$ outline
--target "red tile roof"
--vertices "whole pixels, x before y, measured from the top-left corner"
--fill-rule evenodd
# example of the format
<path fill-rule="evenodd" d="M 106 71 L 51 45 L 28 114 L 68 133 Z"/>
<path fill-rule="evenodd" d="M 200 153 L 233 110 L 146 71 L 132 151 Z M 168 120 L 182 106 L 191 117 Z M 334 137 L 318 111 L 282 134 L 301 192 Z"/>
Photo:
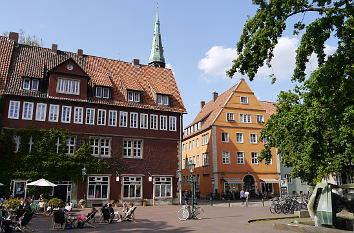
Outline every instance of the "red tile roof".
<path fill-rule="evenodd" d="M 264 101 L 259 101 L 261 105 L 266 111 L 266 113 L 270 116 L 274 114 L 276 114 L 276 105 L 275 105 L 276 103 Z"/>
<path fill-rule="evenodd" d="M 185 113 L 186 111 L 172 71 L 166 68 L 162 68 L 143 65 L 133 66 L 130 62 L 126 62 L 88 55 L 79 56 L 75 53 L 60 51 L 54 52 L 50 49 L 19 44 L 12 53 L 12 46 L 5 44 L 6 50 L 2 49 L 1 51 L 10 51 L 6 54 L 12 54 L 12 61 L 7 85 L 5 91 L 6 94 L 29 96 L 47 98 L 47 92 L 21 90 L 22 77 L 26 76 L 30 77 L 41 78 L 47 77 L 49 71 L 71 57 L 90 77 L 89 86 L 99 85 L 111 87 L 113 91 L 113 99 L 99 99 L 91 97 L 84 101 L 88 102 L 122 106 Z M 134 103 L 125 101 L 125 93 L 127 89 L 142 91 L 142 103 Z M 155 103 L 154 93 L 160 93 L 169 94 L 171 106 L 160 106 Z M 6 61 L 0 63 L 0 88 L 3 80 L 2 72 L 5 68 L 9 67 L 10 61 L 7 57 Z M 7 37 L 0 37 L 0 46 L 3 46 L 3 41 L 7 41 Z M 0 60 L 6 57 L 2 53 L 0 55 Z M 76 102 L 81 100 L 72 100 Z"/>
<path fill-rule="evenodd" d="M 1 36 L 0 37 L 0 92 L 2 92 L 4 90 L 6 83 L 8 75 L 10 65 L 11 57 L 14 46 L 14 42 L 9 40 L 7 37 Z"/>

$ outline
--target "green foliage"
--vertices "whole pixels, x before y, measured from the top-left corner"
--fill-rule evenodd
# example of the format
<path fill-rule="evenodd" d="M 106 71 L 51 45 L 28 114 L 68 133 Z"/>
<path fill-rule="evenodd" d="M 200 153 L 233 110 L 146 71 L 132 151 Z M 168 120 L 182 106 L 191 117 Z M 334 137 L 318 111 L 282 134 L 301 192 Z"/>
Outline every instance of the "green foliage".
<path fill-rule="evenodd" d="M 20 206 L 21 202 L 22 201 L 12 198 L 8 198 L 10 199 L 5 200 L 5 208 L 7 209 L 11 209 L 15 210 L 16 209 Z"/>
<path fill-rule="evenodd" d="M 43 47 L 43 40 L 38 38 L 34 35 L 30 35 L 25 33 L 21 28 L 19 31 L 19 42 L 20 44 L 24 44 L 32 46 L 36 46 Z M 9 32 L 3 32 L 3 35 L 7 37 L 9 36 Z"/>
<path fill-rule="evenodd" d="M 86 200 L 82 199 L 79 201 L 79 205 L 86 205 Z"/>
<path fill-rule="evenodd" d="M 64 207 L 64 202 L 60 199 L 55 197 L 51 199 L 50 199 L 48 203 L 50 205 L 54 207 L 55 208 L 59 208 L 57 207 L 61 208 Z"/>
<path fill-rule="evenodd" d="M 76 151 L 74 155 L 66 154 L 66 138 L 70 136 L 70 132 L 61 128 L 46 130 L 39 130 L 32 128 L 26 129 L 4 130 L 4 134 L 0 135 L 0 148 L 1 154 L 0 175 L 0 180 L 23 179 L 29 179 L 36 180 L 42 178 L 50 180 L 61 180 L 69 178 L 74 181 L 81 179 L 81 169 L 86 166 L 88 173 L 98 173 L 103 172 L 110 167 L 105 161 L 91 155 L 91 149 L 89 144 L 81 141 L 80 146 Z M 15 145 L 12 139 L 15 135 L 20 137 L 21 143 L 19 151 L 16 153 L 14 152 Z M 31 153 L 29 151 L 29 146 L 30 136 L 34 143 Z M 56 144 L 59 137 L 61 145 L 58 154 L 56 150 Z"/>

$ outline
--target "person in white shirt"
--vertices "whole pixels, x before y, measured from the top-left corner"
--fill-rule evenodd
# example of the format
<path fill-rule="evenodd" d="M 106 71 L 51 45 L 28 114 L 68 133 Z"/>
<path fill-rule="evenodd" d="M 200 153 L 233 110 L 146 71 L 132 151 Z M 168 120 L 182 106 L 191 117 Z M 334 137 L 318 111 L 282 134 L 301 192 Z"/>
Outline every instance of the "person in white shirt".
<path fill-rule="evenodd" d="M 247 189 L 244 194 L 246 201 L 246 206 L 248 206 L 249 195 L 249 191 Z"/>
<path fill-rule="evenodd" d="M 69 202 L 67 202 L 65 207 L 64 208 L 65 213 L 66 212 L 70 212 L 72 208 L 72 207 Z"/>

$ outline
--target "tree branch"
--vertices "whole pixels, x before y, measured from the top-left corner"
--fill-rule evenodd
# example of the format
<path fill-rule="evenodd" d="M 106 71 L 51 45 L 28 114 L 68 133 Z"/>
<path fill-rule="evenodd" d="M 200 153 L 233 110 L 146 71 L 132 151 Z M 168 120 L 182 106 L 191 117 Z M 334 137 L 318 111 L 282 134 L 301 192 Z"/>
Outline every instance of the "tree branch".
<path fill-rule="evenodd" d="M 312 11 L 323 12 L 327 9 L 325 8 L 319 8 L 311 7 L 306 9 L 305 9 L 294 12 L 288 15 L 288 17 L 289 17 L 296 14 L 306 12 Z"/>

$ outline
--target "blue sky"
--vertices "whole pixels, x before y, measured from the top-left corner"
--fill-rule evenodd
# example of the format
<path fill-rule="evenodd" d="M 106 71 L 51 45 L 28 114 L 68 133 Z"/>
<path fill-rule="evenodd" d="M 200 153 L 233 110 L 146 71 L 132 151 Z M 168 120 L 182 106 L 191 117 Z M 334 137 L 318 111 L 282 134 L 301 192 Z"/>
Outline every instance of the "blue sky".
<path fill-rule="evenodd" d="M 35 35 L 43 40 L 44 47 L 51 47 L 52 42 L 58 44 L 58 49 L 76 52 L 80 47 L 86 54 L 127 61 L 137 58 L 145 65 L 148 61 L 152 40 L 157 1 L 151 0 L 100 0 L 75 0 L 44 0 L 29 1 L 25 0 L 2 1 L 1 8 L 6 10 L 0 14 L 0 32 L 24 30 L 28 34 Z M 235 48 L 248 15 L 252 17 L 257 10 L 250 0 L 159 0 L 159 15 L 166 62 L 173 71 L 185 105 L 189 114 L 184 116 L 184 125 L 189 124 L 200 110 L 200 100 L 210 101 L 214 90 L 220 94 L 228 89 L 240 80 L 241 75 L 237 75 L 232 79 L 227 78 L 224 71 L 231 66 L 231 62 L 236 56 Z M 295 50 L 301 37 L 292 35 L 292 29 L 289 24 L 289 29 L 280 40 L 275 52 L 274 65 L 273 70 L 261 69 L 253 82 L 247 81 L 253 91 L 260 100 L 275 101 L 280 91 L 291 89 L 294 85 L 290 80 L 291 74 L 294 67 Z M 279 80 L 273 85 L 267 75 L 274 72 Z M 309 70 L 315 69 L 318 65 L 313 57 L 308 66 Z M 332 40 L 327 47 L 328 54 L 333 52 L 335 44 Z M 308 14 L 304 20 L 310 20 L 314 15 Z M 291 22 L 297 21 L 295 16 Z"/>

